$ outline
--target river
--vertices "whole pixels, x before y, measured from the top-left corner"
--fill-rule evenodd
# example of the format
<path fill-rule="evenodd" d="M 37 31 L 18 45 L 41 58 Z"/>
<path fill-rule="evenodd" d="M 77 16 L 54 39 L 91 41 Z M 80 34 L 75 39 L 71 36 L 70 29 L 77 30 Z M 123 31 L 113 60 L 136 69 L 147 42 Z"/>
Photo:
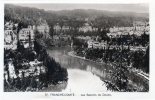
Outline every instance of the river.
<path fill-rule="evenodd" d="M 109 66 L 112 64 L 103 64 L 95 62 L 88 60 L 86 60 L 68 55 L 68 52 L 72 51 L 70 47 L 56 47 L 58 48 L 47 49 L 48 54 L 53 58 L 54 58 L 56 62 L 60 63 L 61 66 L 67 69 L 68 75 L 68 81 L 64 83 L 63 81 L 62 83 L 55 85 L 57 86 L 52 86 L 45 91 L 50 91 L 67 92 L 81 92 L 81 91 L 89 93 L 92 92 L 105 92 L 110 91 L 108 88 L 108 91 L 105 83 L 105 79 L 107 81 L 111 81 L 112 72 L 115 71 L 115 67 Z M 128 86 L 131 90 L 129 91 L 138 91 L 145 92 L 149 91 L 149 81 L 136 73 L 131 71 L 129 71 L 128 75 L 127 73 L 128 81 L 129 81 Z"/>
<path fill-rule="evenodd" d="M 65 47 L 61 48 L 55 48 L 49 49 L 47 50 L 48 54 L 56 60 L 56 62 L 59 62 L 61 66 L 67 68 L 68 75 L 68 79 L 65 89 L 63 84 L 63 88 L 58 91 L 67 92 L 85 92 L 89 93 L 94 92 L 105 92 L 109 91 L 109 89 L 108 91 L 105 84 L 101 79 L 102 76 L 103 78 L 106 74 L 106 71 L 102 71 L 99 69 L 97 69 L 101 67 L 101 65 L 94 62 L 89 61 L 80 59 L 80 58 L 73 57 L 68 55 L 68 53 L 70 50 L 70 48 L 68 47 Z M 60 87 L 58 84 L 57 87 Z"/>

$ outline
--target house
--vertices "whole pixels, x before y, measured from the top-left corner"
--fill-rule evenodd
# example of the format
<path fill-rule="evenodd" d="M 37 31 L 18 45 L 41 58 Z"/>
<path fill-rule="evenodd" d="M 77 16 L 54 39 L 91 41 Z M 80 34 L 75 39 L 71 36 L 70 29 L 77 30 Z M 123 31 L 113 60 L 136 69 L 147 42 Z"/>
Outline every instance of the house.
<path fill-rule="evenodd" d="M 101 41 L 100 46 L 102 47 L 100 48 L 106 49 L 107 47 L 107 42 L 105 41 Z"/>
<path fill-rule="evenodd" d="M 28 27 L 29 28 L 24 28 L 19 31 L 18 36 L 19 41 L 24 45 L 24 48 L 27 48 L 31 46 L 32 47 L 35 45 L 33 44 L 34 38 L 34 30 L 32 28 Z"/>
<path fill-rule="evenodd" d="M 107 36 L 111 38 L 113 38 L 117 37 L 117 34 L 115 33 L 107 33 Z"/>
<path fill-rule="evenodd" d="M 13 30 L 13 26 L 14 26 L 13 22 L 6 22 L 4 26 L 5 29 L 8 29 Z"/>
<path fill-rule="evenodd" d="M 55 24 L 53 28 L 56 33 L 60 31 L 61 29 L 60 25 L 57 23 L 56 26 Z"/>
<path fill-rule="evenodd" d="M 62 31 L 66 31 L 69 30 L 69 26 L 63 26 L 62 29 Z"/>
<path fill-rule="evenodd" d="M 88 47 L 89 48 L 93 48 L 93 40 L 89 40 L 87 41 Z"/>
<path fill-rule="evenodd" d="M 89 40 L 87 41 L 88 47 L 88 48 L 92 48 L 105 49 L 107 48 L 107 42 L 103 41 L 99 42 L 93 40 Z"/>
<path fill-rule="evenodd" d="M 17 49 L 17 44 L 16 46 L 17 42 L 17 37 L 14 31 L 12 30 L 5 30 L 4 33 L 4 49 L 8 50 L 9 49 L 13 49 L 13 50 Z"/>
<path fill-rule="evenodd" d="M 49 33 L 49 29 L 50 29 L 47 23 L 43 23 L 43 24 L 38 25 L 36 28 L 39 33 Z"/>
<path fill-rule="evenodd" d="M 145 26 L 149 23 L 148 22 L 138 21 L 134 21 L 133 24 L 133 26 Z"/>
<path fill-rule="evenodd" d="M 49 33 L 49 29 L 50 30 L 48 23 L 47 25 L 47 21 L 41 18 L 38 20 L 38 22 L 36 28 L 36 30 L 40 33 L 44 34 L 45 33 Z"/>
<path fill-rule="evenodd" d="M 93 31 L 92 26 L 91 26 L 87 23 L 85 23 L 85 25 L 79 28 L 79 31 L 81 31 L 85 33 L 86 32 L 91 31 L 89 32 Z"/>
<path fill-rule="evenodd" d="M 62 26 L 62 28 L 59 24 L 58 22 L 56 25 L 55 24 L 53 28 L 56 33 L 61 32 L 59 31 L 63 32 L 67 31 L 71 28 L 69 26 L 65 25 Z"/>
<path fill-rule="evenodd" d="M 50 28 L 47 23 L 42 23 L 36 27 L 36 29 L 39 33 L 44 34 L 43 37 L 45 38 L 49 38 L 50 37 L 49 34 Z"/>
<path fill-rule="evenodd" d="M 6 70 L 4 73 L 5 73 L 4 76 L 5 74 L 5 78 L 7 81 L 9 76 L 11 79 L 16 78 L 18 77 L 16 76 L 19 76 L 21 79 L 24 75 L 24 77 L 28 77 L 32 75 L 37 76 L 41 74 L 42 73 L 46 73 L 46 69 L 42 62 L 41 62 L 37 60 L 33 61 L 28 62 L 30 63 L 25 63 L 26 66 L 27 64 L 28 68 L 26 69 L 21 69 L 17 70 L 19 71 L 19 74 L 18 75 L 15 73 L 15 69 L 13 64 L 11 61 L 8 65 L 8 66 L 9 73 L 8 74 Z"/>
<path fill-rule="evenodd" d="M 89 36 L 78 36 L 75 38 L 80 39 L 87 41 L 91 39 L 91 37 Z"/>

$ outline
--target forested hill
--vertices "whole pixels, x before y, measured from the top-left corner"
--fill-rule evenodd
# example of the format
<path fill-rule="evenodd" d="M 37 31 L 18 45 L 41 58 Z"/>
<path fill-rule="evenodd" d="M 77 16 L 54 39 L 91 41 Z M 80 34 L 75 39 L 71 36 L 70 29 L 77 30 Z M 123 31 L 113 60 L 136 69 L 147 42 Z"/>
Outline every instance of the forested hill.
<path fill-rule="evenodd" d="M 84 18 L 89 17 L 89 18 L 92 17 L 106 16 L 109 17 L 128 17 L 126 16 L 131 17 L 141 17 L 148 18 L 149 16 L 149 14 L 147 13 L 141 13 L 127 12 L 120 12 L 116 11 L 118 12 L 111 11 L 101 10 L 87 9 L 88 10 L 84 9 L 76 9 L 74 10 L 67 10 L 53 11 L 49 11 L 47 12 L 55 13 L 62 16 L 65 15 L 63 16 L 74 17 L 86 17 Z"/>
<path fill-rule="evenodd" d="M 136 20 L 147 20 L 148 22 L 149 17 L 148 13 L 142 13 L 124 12 L 117 12 L 105 11 L 89 9 L 87 10 L 80 9 L 70 10 L 52 11 L 46 11 L 42 9 L 33 8 L 23 7 L 7 4 L 5 6 L 5 21 L 7 21 L 11 20 L 15 22 L 21 22 L 25 24 L 25 25 L 32 24 L 38 24 L 40 18 L 45 19 L 48 23 L 50 25 L 54 25 L 57 23 L 61 23 L 73 27 L 73 25 L 76 25 L 76 23 L 81 23 L 83 24 L 86 20 L 84 19 L 88 19 L 87 22 L 89 22 L 94 26 L 99 27 L 99 26 L 103 27 L 104 26 L 102 25 L 111 27 L 114 26 L 128 26 L 132 25 L 132 22 Z"/>

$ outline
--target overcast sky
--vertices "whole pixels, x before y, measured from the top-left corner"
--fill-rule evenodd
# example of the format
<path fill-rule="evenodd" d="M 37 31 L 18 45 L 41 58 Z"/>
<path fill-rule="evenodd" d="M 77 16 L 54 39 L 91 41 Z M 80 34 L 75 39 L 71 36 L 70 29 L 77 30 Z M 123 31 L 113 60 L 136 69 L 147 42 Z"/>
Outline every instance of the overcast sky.
<path fill-rule="evenodd" d="M 15 4 L 19 6 L 31 7 L 47 10 L 57 10 L 55 11 L 62 10 L 66 10 L 81 9 L 92 9 L 101 10 L 116 11 L 134 12 L 143 13 L 148 13 L 149 11 L 149 5 L 147 4 Z"/>

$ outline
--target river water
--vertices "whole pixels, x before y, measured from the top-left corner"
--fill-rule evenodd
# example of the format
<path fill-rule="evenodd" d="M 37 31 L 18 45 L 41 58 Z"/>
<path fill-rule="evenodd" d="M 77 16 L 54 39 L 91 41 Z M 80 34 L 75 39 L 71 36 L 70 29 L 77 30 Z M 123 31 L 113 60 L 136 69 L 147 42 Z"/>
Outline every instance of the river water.
<path fill-rule="evenodd" d="M 68 75 L 68 79 L 67 83 L 61 83 L 58 85 L 54 86 L 55 88 L 59 88 L 58 92 L 59 91 L 66 92 L 85 92 L 89 93 L 100 92 L 105 92 L 109 91 L 106 86 L 104 82 L 103 80 L 102 82 L 102 78 L 106 76 L 106 69 L 103 70 L 103 65 L 101 65 L 91 61 L 85 60 L 79 58 L 73 57 L 68 55 L 68 53 L 71 49 L 68 47 L 64 47 L 62 48 L 56 48 L 48 49 L 48 54 L 56 60 L 56 62 L 59 62 L 62 67 L 67 68 Z M 57 89 L 54 90 L 57 91 Z"/>

